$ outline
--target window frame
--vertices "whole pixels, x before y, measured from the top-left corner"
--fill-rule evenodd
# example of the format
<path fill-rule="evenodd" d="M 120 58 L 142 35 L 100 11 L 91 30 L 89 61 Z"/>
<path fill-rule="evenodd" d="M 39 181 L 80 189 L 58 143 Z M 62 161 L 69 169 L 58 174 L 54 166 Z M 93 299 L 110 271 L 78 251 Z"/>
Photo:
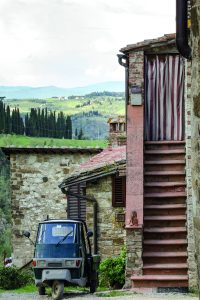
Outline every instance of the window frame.
<path fill-rule="evenodd" d="M 121 176 L 116 175 L 112 176 L 112 206 L 115 207 L 125 207 L 126 205 L 126 176 Z M 119 194 L 116 193 L 116 189 L 117 181 L 120 180 L 121 178 L 121 200 L 123 201 L 118 201 L 120 200 L 116 198 L 119 197 Z"/>

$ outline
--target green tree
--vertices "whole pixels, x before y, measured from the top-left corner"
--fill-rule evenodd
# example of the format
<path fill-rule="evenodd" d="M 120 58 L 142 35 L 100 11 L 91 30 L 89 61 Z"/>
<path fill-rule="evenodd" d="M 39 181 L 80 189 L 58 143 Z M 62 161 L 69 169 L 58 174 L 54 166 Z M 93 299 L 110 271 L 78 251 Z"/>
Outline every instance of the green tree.
<path fill-rule="evenodd" d="M 65 136 L 64 134 L 65 139 L 72 139 L 72 122 L 70 116 L 67 116 L 66 122 L 65 125 Z"/>
<path fill-rule="evenodd" d="M 10 109 L 9 104 L 6 108 L 5 123 L 5 132 L 6 134 L 10 134 L 11 132 L 11 122 Z"/>
<path fill-rule="evenodd" d="M 81 128 L 78 135 L 78 140 L 82 140 L 84 136 L 84 134 L 82 128 Z"/>
<path fill-rule="evenodd" d="M 0 133 L 4 133 L 5 129 L 5 108 L 3 102 L 4 101 L 0 101 Z"/>

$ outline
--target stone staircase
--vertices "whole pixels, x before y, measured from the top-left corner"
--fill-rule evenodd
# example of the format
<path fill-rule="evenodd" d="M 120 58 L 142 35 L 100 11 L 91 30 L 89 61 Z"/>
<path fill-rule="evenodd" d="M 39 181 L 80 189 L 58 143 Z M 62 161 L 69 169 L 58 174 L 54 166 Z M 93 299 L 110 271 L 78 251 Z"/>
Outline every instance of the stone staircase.
<path fill-rule="evenodd" d="M 144 165 L 144 219 L 143 242 L 143 276 L 132 276 L 132 285 L 134 288 L 181 287 L 188 287 L 187 262 L 187 241 L 186 218 L 186 209 L 185 156 L 185 141 L 162 141 L 158 142 L 145 142 Z"/>

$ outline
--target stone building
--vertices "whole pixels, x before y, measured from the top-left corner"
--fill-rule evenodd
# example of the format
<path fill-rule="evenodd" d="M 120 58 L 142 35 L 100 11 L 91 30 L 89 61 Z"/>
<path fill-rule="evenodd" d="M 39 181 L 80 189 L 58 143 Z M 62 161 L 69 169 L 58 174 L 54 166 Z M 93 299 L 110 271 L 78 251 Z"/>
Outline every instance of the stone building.
<path fill-rule="evenodd" d="M 194 231 L 192 214 L 194 207 L 192 194 L 191 159 L 191 117 L 192 113 L 191 98 L 191 63 L 179 55 L 175 43 L 175 34 L 168 34 L 160 38 L 129 45 L 121 49 L 122 54 L 118 56 L 120 64 L 125 67 L 126 75 L 127 131 L 126 203 L 126 245 L 127 251 L 126 284 L 135 288 L 157 288 L 161 287 L 197 288 L 197 271 L 194 254 Z M 130 226 L 130 221 L 134 217 L 134 223 Z"/>
<path fill-rule="evenodd" d="M 109 141 L 110 145 L 114 146 L 117 145 L 125 145 L 126 143 L 126 123 L 125 116 L 117 116 L 119 117 L 115 117 L 109 118 L 108 122 L 109 126 Z"/>
<path fill-rule="evenodd" d="M 88 226 L 93 229 L 94 235 L 93 248 L 94 252 L 99 253 L 102 259 L 119 254 L 125 242 L 125 234 L 126 234 L 124 226 L 125 222 L 125 199 L 126 195 L 125 184 L 126 156 L 126 146 L 118 146 L 114 147 L 109 147 L 82 164 L 73 172 L 66 177 L 60 186 L 63 192 L 67 194 L 68 204 L 68 218 L 77 218 L 81 217 L 86 220 Z M 79 210 L 77 207 L 78 200 L 82 205 Z"/>
<path fill-rule="evenodd" d="M 48 214 L 50 218 L 66 218 L 66 211 L 67 203 L 66 198 L 61 192 L 58 186 L 59 182 L 79 165 L 85 161 L 90 157 L 101 151 L 101 149 L 46 148 L 4 148 L 2 149 L 10 161 L 11 175 L 11 193 L 12 215 L 12 234 L 13 258 L 14 264 L 20 267 L 27 263 L 32 259 L 33 251 L 33 247 L 29 241 L 22 236 L 22 231 L 27 230 L 31 232 L 31 239 L 34 240 L 36 235 L 37 223 L 46 218 Z"/>

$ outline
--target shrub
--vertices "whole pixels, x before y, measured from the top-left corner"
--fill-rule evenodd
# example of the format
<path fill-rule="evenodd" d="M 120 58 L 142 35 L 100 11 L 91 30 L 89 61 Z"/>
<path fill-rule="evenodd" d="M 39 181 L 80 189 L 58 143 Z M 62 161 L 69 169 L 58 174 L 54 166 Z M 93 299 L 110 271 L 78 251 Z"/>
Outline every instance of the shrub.
<path fill-rule="evenodd" d="M 7 290 L 12 289 L 10 290 L 15 289 L 24 286 L 28 284 L 32 284 L 34 282 L 33 277 L 33 273 L 30 271 L 24 270 L 20 270 L 15 267 L 3 267 L 1 268 L 0 269 L 0 287 Z"/>
<path fill-rule="evenodd" d="M 100 286 L 108 286 L 111 288 L 120 288 L 124 285 L 125 281 L 125 270 L 126 252 L 124 248 L 121 251 L 120 255 L 117 257 L 111 257 L 104 260 L 100 265 L 99 272 L 100 270 Z"/>

